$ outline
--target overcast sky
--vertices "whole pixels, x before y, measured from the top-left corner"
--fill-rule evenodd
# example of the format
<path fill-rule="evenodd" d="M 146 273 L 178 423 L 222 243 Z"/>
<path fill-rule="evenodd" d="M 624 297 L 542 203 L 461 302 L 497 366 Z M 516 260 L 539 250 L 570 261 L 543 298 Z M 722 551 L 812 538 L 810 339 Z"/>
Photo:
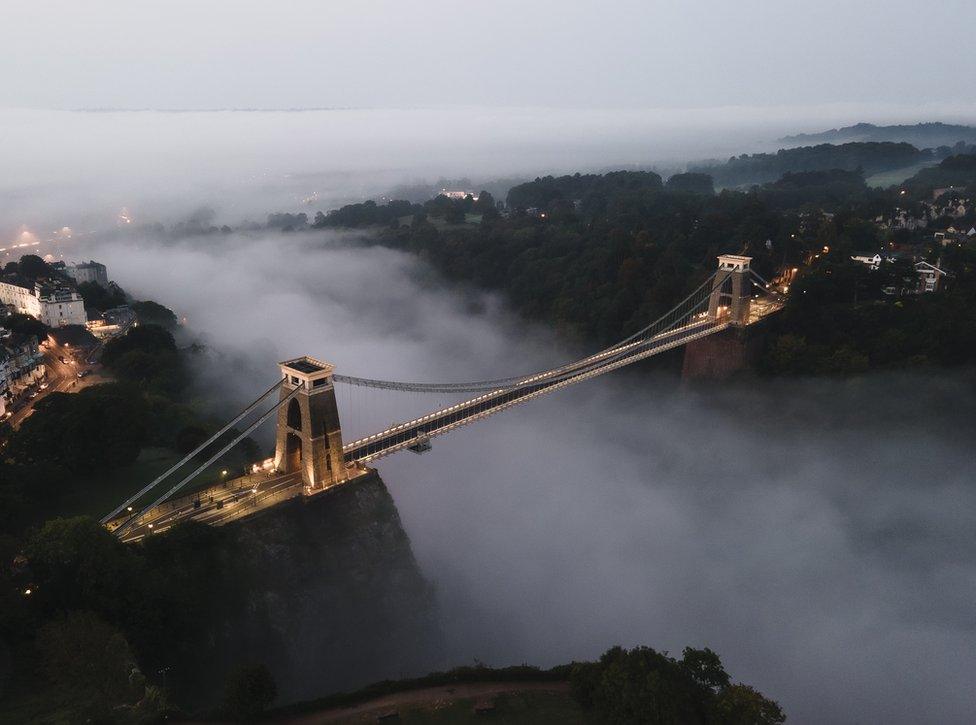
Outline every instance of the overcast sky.
<path fill-rule="evenodd" d="M 4 3 L 0 33 L 0 104 L 6 107 L 78 108 L 83 107 L 211 108 L 216 107 L 375 107 L 431 105 L 657 107 L 863 103 L 972 103 L 976 55 L 969 51 L 976 13 L 973 0 L 943 0 L 922 4 L 908 0 L 601 0 L 500 0 L 470 3 L 440 0 L 282 0 L 273 2 L 214 0 L 119 1 L 35 0 Z"/>

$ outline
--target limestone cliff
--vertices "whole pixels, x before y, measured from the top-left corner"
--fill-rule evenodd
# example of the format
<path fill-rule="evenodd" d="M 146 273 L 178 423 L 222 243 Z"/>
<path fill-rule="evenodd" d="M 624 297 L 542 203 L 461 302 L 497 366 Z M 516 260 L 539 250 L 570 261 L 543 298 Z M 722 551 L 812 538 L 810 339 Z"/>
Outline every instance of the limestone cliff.
<path fill-rule="evenodd" d="M 214 644 L 225 667 L 241 662 L 264 662 L 272 671 L 278 684 L 280 703 L 357 686 L 377 680 L 419 674 L 440 665 L 440 639 L 436 622 L 433 589 L 421 574 L 392 498 L 376 472 L 309 499 L 297 499 L 241 522 L 224 527 L 226 552 L 243 562 L 243 581 L 238 582 L 245 596 L 238 609 L 221 622 Z"/>

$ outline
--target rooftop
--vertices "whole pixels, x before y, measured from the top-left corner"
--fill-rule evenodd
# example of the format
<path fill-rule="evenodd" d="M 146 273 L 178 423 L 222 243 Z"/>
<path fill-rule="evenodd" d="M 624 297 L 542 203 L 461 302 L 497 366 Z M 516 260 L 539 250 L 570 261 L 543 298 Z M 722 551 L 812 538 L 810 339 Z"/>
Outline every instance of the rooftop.
<path fill-rule="evenodd" d="M 306 375 L 313 376 L 317 374 L 330 374 L 335 367 L 331 364 L 306 356 L 297 358 L 286 361 L 280 363 L 281 367 Z"/>
<path fill-rule="evenodd" d="M 299 361 L 289 364 L 290 367 L 300 372 L 309 373 L 317 372 L 323 369 L 322 367 L 307 360 L 299 360 Z"/>

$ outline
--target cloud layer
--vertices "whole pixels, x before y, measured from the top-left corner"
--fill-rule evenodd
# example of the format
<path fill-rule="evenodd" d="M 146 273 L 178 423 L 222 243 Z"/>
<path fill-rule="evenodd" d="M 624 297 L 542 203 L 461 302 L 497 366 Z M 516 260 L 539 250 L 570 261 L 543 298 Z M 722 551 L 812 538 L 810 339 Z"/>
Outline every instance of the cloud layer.
<path fill-rule="evenodd" d="M 551 664 L 595 656 L 611 644 L 647 644 L 677 653 L 686 644 L 718 650 L 732 674 L 780 700 L 793 722 L 966 722 L 976 706 L 968 680 L 976 667 L 976 544 L 973 439 L 976 402 L 971 381 L 942 375 L 695 387 L 624 371 L 556 394 L 437 439 L 429 455 L 398 454 L 377 464 L 395 498 L 422 569 L 436 583 L 452 662 Z M 343 373 L 412 380 L 468 379 L 516 373 L 572 357 L 544 331 L 512 319 L 496 299 L 448 289 L 415 259 L 380 248 L 355 248 L 339 235 L 281 235 L 203 237 L 174 243 L 132 238 L 90 248 L 126 288 L 176 307 L 214 350 L 207 377 L 225 400 L 244 403 L 274 377 L 276 360 L 305 353 L 335 362 Z M 354 391 L 339 396 L 346 431 L 374 429 L 438 401 Z"/>

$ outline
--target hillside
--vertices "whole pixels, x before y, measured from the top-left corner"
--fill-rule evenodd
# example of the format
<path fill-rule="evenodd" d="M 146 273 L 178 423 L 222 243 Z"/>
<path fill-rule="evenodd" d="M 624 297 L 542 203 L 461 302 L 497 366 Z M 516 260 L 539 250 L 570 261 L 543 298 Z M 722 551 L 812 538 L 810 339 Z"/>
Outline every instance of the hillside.
<path fill-rule="evenodd" d="M 880 142 L 851 142 L 839 144 L 824 143 L 812 146 L 781 149 L 774 153 L 744 154 L 732 157 L 723 163 L 716 162 L 690 165 L 689 170 L 710 175 L 717 186 L 726 187 L 744 186 L 771 182 L 788 173 L 835 170 L 858 171 L 868 175 L 904 168 L 935 159 L 934 153 L 906 143 Z"/>
<path fill-rule="evenodd" d="M 34 641 L 24 626 L 10 639 L 10 696 L 1 701 L 0 722 L 47 721 L 57 711 L 98 715 L 119 704 L 140 702 L 136 709 L 189 711 L 217 706 L 229 676 L 240 664 L 264 664 L 277 683 L 277 701 L 282 703 L 401 674 L 428 670 L 439 661 L 440 634 L 436 621 L 433 590 L 418 568 L 393 500 L 379 476 L 374 474 L 307 501 L 295 500 L 235 525 L 214 528 L 190 523 L 139 545 L 123 545 L 91 519 L 54 519 L 33 536 L 25 549 L 33 594 L 28 602 L 9 595 L 6 623 L 34 620 L 41 625 Z M 121 663 L 110 657 L 100 671 L 90 667 L 103 637 L 112 641 Z M 74 652 L 59 653 L 48 645 L 52 633 L 60 640 L 76 639 Z M 164 678 L 165 697 L 141 673 Z"/>
<path fill-rule="evenodd" d="M 947 124 L 939 122 L 929 122 L 910 125 L 886 125 L 880 126 L 869 123 L 860 123 L 850 126 L 814 133 L 789 135 L 778 139 L 779 142 L 791 146 L 796 146 L 823 143 L 867 142 L 904 142 L 923 148 L 943 146 L 952 146 L 959 142 L 976 143 L 976 127 L 967 125 Z"/>
<path fill-rule="evenodd" d="M 734 682 L 715 651 L 685 647 L 679 659 L 645 646 L 627 650 L 615 645 L 595 661 L 574 662 L 545 670 L 525 665 L 501 668 L 483 666 L 462 667 L 412 680 L 378 682 L 359 691 L 337 694 L 272 710 L 266 714 L 271 721 L 293 725 L 319 723 L 362 723 L 383 720 L 423 723 L 466 723 L 489 716 L 497 722 L 533 724 L 556 723 L 682 723 L 705 725 L 780 725 L 786 718 L 778 704 L 747 684 Z"/>

